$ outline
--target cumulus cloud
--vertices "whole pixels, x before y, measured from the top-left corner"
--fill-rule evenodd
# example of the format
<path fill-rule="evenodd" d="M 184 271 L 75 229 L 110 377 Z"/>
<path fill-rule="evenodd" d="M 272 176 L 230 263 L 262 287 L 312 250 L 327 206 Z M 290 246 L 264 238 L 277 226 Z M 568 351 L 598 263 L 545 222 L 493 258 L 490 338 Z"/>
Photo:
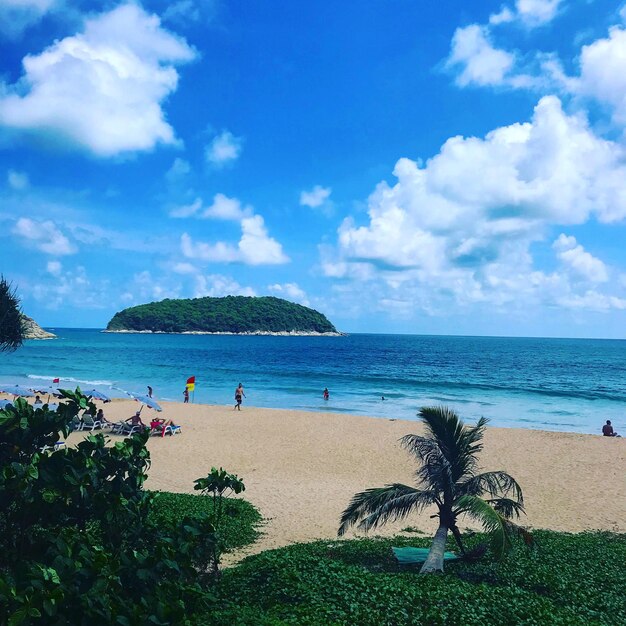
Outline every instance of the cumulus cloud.
<path fill-rule="evenodd" d="M 236 137 L 230 132 L 225 130 L 219 135 L 214 138 L 205 151 L 206 160 L 213 166 L 218 168 L 234 162 L 240 156 L 243 146 L 243 142 L 241 138 Z"/>
<path fill-rule="evenodd" d="M 516 0 L 516 8 L 517 14 L 523 23 L 531 27 L 544 25 L 553 20 L 557 14 L 561 0 Z"/>
<path fill-rule="evenodd" d="M 503 84 L 507 74 L 513 67 L 515 63 L 515 56 L 511 53 L 495 48 L 489 40 L 488 28 L 475 24 L 466 27 L 457 29 L 452 40 L 451 51 L 447 61 L 447 67 L 460 70 L 455 82 L 462 87 L 472 84 L 482 86 Z"/>
<path fill-rule="evenodd" d="M 584 249 L 577 241 L 575 237 L 561 234 L 553 244 L 553 247 L 562 263 L 570 268 L 580 276 L 592 282 L 606 282 L 608 279 L 608 272 L 604 263 L 587 252 Z"/>
<path fill-rule="evenodd" d="M 340 225 L 336 249 L 321 248 L 323 271 L 329 276 L 364 281 L 382 281 L 388 293 L 378 294 L 395 302 L 410 300 L 432 308 L 437 297 L 463 304 L 488 301 L 497 305 L 533 298 L 554 302 L 557 293 L 573 302 L 567 275 L 535 271 L 530 245 L 544 240 L 550 228 L 560 225 L 584 223 L 592 216 L 604 223 L 626 219 L 626 156 L 621 145 L 596 136 L 583 116 L 565 114 L 556 96 L 540 99 L 531 121 L 495 129 L 484 137 L 453 137 L 446 142 L 437 155 L 422 165 L 408 159 L 400 159 L 395 167 L 396 185 L 381 182 L 368 200 L 368 222 L 361 226 L 349 217 Z M 596 282 L 605 281 L 606 267 L 576 244 L 565 250 L 566 241 L 554 247 L 567 269 Z"/>
<path fill-rule="evenodd" d="M 194 297 L 203 297 L 207 296 L 216 297 L 221 297 L 229 295 L 256 296 L 254 288 L 241 286 L 238 282 L 229 277 L 217 274 L 206 275 L 199 275 L 195 277 L 194 290 Z"/>
<path fill-rule="evenodd" d="M 23 217 L 17 220 L 11 232 L 17 236 L 20 242 L 47 254 L 58 256 L 70 255 L 76 253 L 77 249 L 52 221 L 48 220 L 42 222 Z"/>
<path fill-rule="evenodd" d="M 199 218 L 220 220 L 227 221 L 240 221 L 245 217 L 253 216 L 253 209 L 249 206 L 244 207 L 237 198 L 231 198 L 221 193 L 217 193 L 214 197 L 211 206 L 205 207 L 201 198 L 197 198 L 193 203 L 173 208 L 169 213 L 170 217 L 179 218 L 195 217 Z"/>
<path fill-rule="evenodd" d="M 626 29 L 616 26 L 610 29 L 608 38 L 602 38 L 589 45 L 583 46 L 580 57 L 580 76 L 573 80 L 568 81 L 567 86 L 576 93 L 585 96 L 594 98 L 610 106 L 614 113 L 614 120 L 621 125 L 626 125 Z"/>
<path fill-rule="evenodd" d="M 23 172 L 19 172 L 11 169 L 7 173 L 7 182 L 10 187 L 15 190 L 19 191 L 27 189 L 29 186 L 29 179 L 27 174 Z"/>
<path fill-rule="evenodd" d="M 185 218 L 193 216 L 198 214 L 202 207 L 202 200 L 198 197 L 193 203 L 186 205 L 178 206 L 174 208 L 169 211 L 169 216 L 175 218 Z"/>
<path fill-rule="evenodd" d="M 203 211 L 201 215 L 203 218 L 238 221 L 252 214 L 252 209 L 249 207 L 243 207 L 240 201 L 236 198 L 230 198 L 220 193 L 214 196 L 212 204 Z"/>
<path fill-rule="evenodd" d="M 167 123 L 162 106 L 163 100 L 177 88 L 178 74 L 174 65 L 191 61 L 196 54 L 184 40 L 162 28 L 158 16 L 147 14 L 139 5 L 128 3 L 86 21 L 83 32 L 55 42 L 40 54 L 26 56 L 23 60 L 24 74 L 18 83 L 4 88 L 4 94 L 0 99 L 0 124 L 11 128 L 45 135 L 86 149 L 102 157 L 128 152 L 153 149 L 158 143 L 173 144 L 177 141 L 173 128 Z"/>
<path fill-rule="evenodd" d="M 290 283 L 278 284 L 268 285 L 268 291 L 276 295 L 299 303 L 309 307 L 310 302 L 305 292 L 299 287 L 297 283 Z"/>
<path fill-rule="evenodd" d="M 177 157 L 168 171 L 166 172 L 165 177 L 169 184 L 173 184 L 177 183 L 185 179 L 191 172 L 191 165 L 185 160 Z"/>
<path fill-rule="evenodd" d="M 0 31 L 6 36 L 10 38 L 18 38 L 28 28 L 41 20 L 43 16 L 56 7 L 60 3 L 56 0 L 0 0 Z"/>
<path fill-rule="evenodd" d="M 527 27 L 531 28 L 544 25 L 552 21 L 557 15 L 561 0 L 517 0 L 513 9 L 507 6 L 503 6 L 499 12 L 491 15 L 488 22 L 492 25 L 498 25 L 518 21 Z"/>
<path fill-rule="evenodd" d="M 220 263 L 243 263 L 247 265 L 270 265 L 283 264 L 289 262 L 289 258 L 284 254 L 281 244 L 269 236 L 262 217 L 258 214 L 242 218 L 241 223 L 242 234 L 237 246 L 220 241 L 215 243 L 196 242 L 185 232 L 181 237 L 181 248 L 183 255 L 187 258 Z"/>
<path fill-rule="evenodd" d="M 311 208 L 316 208 L 320 207 L 326 203 L 330 196 L 332 191 L 331 187 L 323 187 L 319 185 L 315 185 L 311 191 L 302 191 L 300 195 L 300 206 L 307 206 Z"/>
<path fill-rule="evenodd" d="M 58 261 L 52 261 L 52 260 L 47 262 L 46 269 L 47 272 L 54 276 L 60 276 L 62 269 L 62 264 Z"/>

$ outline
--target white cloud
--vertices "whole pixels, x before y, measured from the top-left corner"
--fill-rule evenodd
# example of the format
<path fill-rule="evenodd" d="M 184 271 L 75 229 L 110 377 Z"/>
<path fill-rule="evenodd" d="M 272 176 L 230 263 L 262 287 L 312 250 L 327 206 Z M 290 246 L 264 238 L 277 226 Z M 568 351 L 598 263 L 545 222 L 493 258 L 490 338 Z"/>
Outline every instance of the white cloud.
<path fill-rule="evenodd" d="M 614 120 L 621 125 L 626 125 L 626 29 L 616 26 L 610 29 L 608 38 L 600 39 L 589 45 L 583 46 L 580 57 L 581 72 L 579 78 L 569 81 L 568 85 L 575 93 L 594 98 L 612 107 L 614 114 Z"/>
<path fill-rule="evenodd" d="M 166 180 L 171 184 L 173 184 L 185 179 L 191 172 L 191 167 L 189 163 L 183 159 L 177 157 L 170 168 L 165 175 Z"/>
<path fill-rule="evenodd" d="M 169 216 L 175 218 L 185 218 L 193 216 L 198 214 L 202 207 L 202 200 L 198 197 L 194 202 L 188 205 L 184 205 L 180 206 L 174 208 L 169 211 Z"/>
<path fill-rule="evenodd" d="M 268 291 L 279 296 L 299 303 L 309 307 L 310 302 L 305 292 L 299 287 L 297 283 L 285 283 L 283 284 L 274 284 L 268 286 Z"/>
<path fill-rule="evenodd" d="M 83 33 L 55 42 L 39 55 L 30 55 L 23 58 L 24 75 L 18 83 L 5 89 L 5 93 L 0 99 L 0 125 L 54 137 L 89 150 L 104 157 L 126 152 L 153 149 L 157 143 L 172 144 L 176 142 L 174 131 L 167 122 L 161 106 L 162 101 L 177 88 L 178 76 L 174 65 L 192 60 L 195 54 L 185 41 L 162 28 L 158 17 L 147 13 L 136 4 L 128 3 L 86 21 Z"/>
<path fill-rule="evenodd" d="M 58 256 L 68 255 L 76 253 L 77 249 L 51 220 L 41 222 L 24 217 L 17 220 L 11 232 L 17 236 L 22 243 L 29 245 L 47 254 Z"/>
<path fill-rule="evenodd" d="M 243 142 L 241 138 L 236 137 L 230 132 L 225 130 L 219 135 L 214 138 L 210 145 L 206 148 L 205 155 L 207 161 L 215 167 L 220 167 L 232 163 L 239 157 L 242 150 Z"/>
<path fill-rule="evenodd" d="M 242 207 L 241 202 L 236 198 L 231 198 L 219 193 L 214 196 L 213 203 L 203 211 L 201 216 L 205 218 L 224 220 L 240 221 L 245 217 L 252 214 L 252 209 L 249 207 Z"/>
<path fill-rule="evenodd" d="M 594 217 L 603 223 L 626 219 L 626 155 L 620 145 L 595 136 L 584 117 L 564 114 L 557 97 L 544 97 L 538 104 L 531 122 L 503 127 L 488 133 L 484 139 L 456 137 L 450 138 L 436 155 L 422 166 L 410 159 L 400 159 L 393 171 L 398 180 L 393 187 L 382 181 L 368 200 L 368 222 L 361 226 L 348 217 L 339 228 L 337 249 L 321 248 L 323 272 L 328 276 L 350 279 L 356 283 L 377 281 L 376 296 L 396 303 L 410 300 L 425 310 L 447 310 L 451 300 L 460 306 L 488 302 L 498 306 L 531 302 L 555 303 L 557 298 L 573 303 L 578 292 L 570 284 L 570 274 L 584 275 L 589 281 L 604 282 L 606 267 L 576 244 L 572 252 L 562 251 L 563 272 L 550 274 L 535 270 L 530 245 L 544 241 L 550 228 L 561 225 L 581 224 Z M 365 293 L 362 286 L 354 291 Z"/>
<path fill-rule="evenodd" d="M 19 37 L 24 30 L 41 20 L 43 16 L 60 3 L 55 0 L 0 0 L 0 32 L 11 38 Z"/>
<path fill-rule="evenodd" d="M 451 51 L 447 61 L 447 67 L 462 68 L 456 79 L 457 84 L 462 87 L 471 84 L 483 86 L 490 85 L 499 85 L 503 83 L 508 72 L 513 68 L 515 61 L 515 56 L 508 52 L 494 48 L 489 39 L 488 28 L 475 24 L 466 27 L 457 29 L 452 40 Z"/>
<path fill-rule="evenodd" d="M 236 198 L 230 198 L 221 193 L 217 193 L 213 199 L 213 203 L 209 206 L 205 208 L 201 198 L 197 198 L 193 203 L 173 208 L 169 213 L 170 217 L 179 218 L 195 217 L 199 218 L 229 221 L 241 221 L 242 219 L 253 215 L 253 209 L 249 206 L 243 207 L 240 201 Z"/>
<path fill-rule="evenodd" d="M 175 273 L 182 274 L 195 274 L 199 271 L 195 266 L 189 263 L 185 262 L 178 262 L 173 265 L 172 269 Z"/>
<path fill-rule="evenodd" d="M 328 187 L 326 188 L 316 184 L 313 189 L 309 191 L 302 191 L 300 195 L 300 206 L 307 206 L 311 208 L 317 208 L 325 204 L 330 196 L 332 191 L 332 189 Z"/>
<path fill-rule="evenodd" d="M 557 14 L 561 0 L 516 0 L 516 6 L 517 14 L 524 24 L 531 27 L 540 26 L 546 24 L 554 19 Z"/>
<path fill-rule="evenodd" d="M 495 26 L 518 21 L 528 28 L 532 28 L 544 25 L 553 20 L 557 15 L 561 0 L 516 0 L 514 10 L 504 5 L 499 12 L 491 15 L 488 23 Z"/>
<path fill-rule="evenodd" d="M 46 269 L 47 272 L 54 276 L 60 276 L 62 269 L 62 264 L 58 261 L 52 261 L 52 260 L 47 262 Z"/>
<path fill-rule="evenodd" d="M 29 179 L 27 173 L 20 172 L 10 169 L 7 174 L 7 181 L 9 186 L 13 189 L 19 191 L 27 189 L 29 186 Z"/>
<path fill-rule="evenodd" d="M 181 250 L 186 258 L 223 263 L 243 263 L 247 265 L 268 265 L 283 264 L 289 262 L 289 258 L 284 254 L 281 244 L 269 236 L 262 217 L 258 215 L 252 215 L 241 220 L 242 237 L 236 246 L 223 242 L 212 243 L 196 242 L 185 232 L 181 237 Z"/>
<path fill-rule="evenodd" d="M 256 296 L 254 288 L 241 286 L 238 282 L 229 277 L 217 274 L 212 274 L 207 276 L 201 275 L 195 276 L 194 297 L 203 297 L 207 296 L 216 297 L 221 297 L 231 295 Z"/>
<path fill-rule="evenodd" d="M 606 282 L 608 279 L 608 272 L 604 263 L 584 250 L 583 246 L 579 245 L 575 237 L 562 234 L 553 242 L 553 247 L 562 263 L 570 268 L 580 276 L 594 282 Z"/>

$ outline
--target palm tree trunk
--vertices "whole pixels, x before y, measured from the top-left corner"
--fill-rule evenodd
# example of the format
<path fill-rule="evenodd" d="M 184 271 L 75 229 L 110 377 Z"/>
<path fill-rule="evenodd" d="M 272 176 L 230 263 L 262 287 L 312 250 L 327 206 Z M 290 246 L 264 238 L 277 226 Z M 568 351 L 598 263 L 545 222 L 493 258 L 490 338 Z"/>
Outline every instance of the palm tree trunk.
<path fill-rule="evenodd" d="M 421 574 L 434 573 L 440 572 L 443 573 L 444 569 L 444 560 L 445 546 L 448 532 L 448 528 L 445 524 L 440 523 L 432 542 L 427 558 L 420 571 Z"/>

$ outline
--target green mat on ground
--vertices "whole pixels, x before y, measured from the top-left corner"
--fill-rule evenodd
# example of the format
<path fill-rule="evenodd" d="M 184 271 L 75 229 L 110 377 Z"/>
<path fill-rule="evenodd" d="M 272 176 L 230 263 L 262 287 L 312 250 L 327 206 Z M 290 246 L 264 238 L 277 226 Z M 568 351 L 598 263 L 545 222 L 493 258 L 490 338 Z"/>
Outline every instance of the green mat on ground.
<path fill-rule="evenodd" d="M 406 565 L 422 563 L 426 560 L 429 552 L 429 548 L 404 547 L 400 548 L 393 547 L 392 549 L 396 558 L 401 565 Z M 444 552 L 444 560 L 449 561 L 458 560 L 459 558 L 456 554 L 449 552 Z"/>

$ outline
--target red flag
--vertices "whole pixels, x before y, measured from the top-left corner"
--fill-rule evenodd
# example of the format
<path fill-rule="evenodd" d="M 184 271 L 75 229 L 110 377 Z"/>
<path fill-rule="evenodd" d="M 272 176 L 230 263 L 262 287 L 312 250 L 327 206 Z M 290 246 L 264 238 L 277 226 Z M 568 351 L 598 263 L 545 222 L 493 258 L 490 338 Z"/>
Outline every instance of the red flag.
<path fill-rule="evenodd" d="M 60 382 L 60 379 L 58 378 L 56 378 L 51 382 L 55 383 L 55 384 Z"/>
<path fill-rule="evenodd" d="M 195 384 L 195 376 L 193 376 L 187 379 L 187 384 Z"/>

